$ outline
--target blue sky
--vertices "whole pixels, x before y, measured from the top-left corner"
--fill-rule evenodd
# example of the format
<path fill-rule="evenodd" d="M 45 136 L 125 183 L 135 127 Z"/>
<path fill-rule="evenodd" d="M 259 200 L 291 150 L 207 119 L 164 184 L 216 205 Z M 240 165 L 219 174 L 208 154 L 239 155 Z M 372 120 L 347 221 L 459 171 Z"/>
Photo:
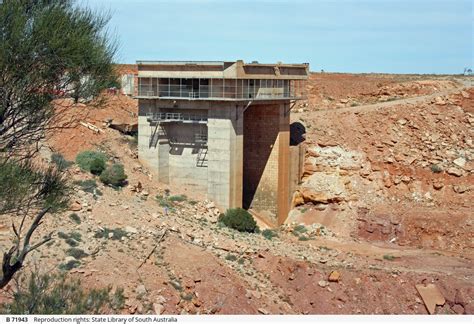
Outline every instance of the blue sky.
<path fill-rule="evenodd" d="M 298 0 L 89 0 L 80 3 L 102 10 L 110 10 L 113 17 L 109 27 L 119 40 L 120 46 L 117 60 L 122 63 L 132 63 L 138 60 L 237 60 L 267 62 L 310 63 L 312 71 L 353 72 L 423 73 L 461 73 L 464 67 L 473 67 L 473 15 L 472 0 L 333 0 L 320 1 Z"/>

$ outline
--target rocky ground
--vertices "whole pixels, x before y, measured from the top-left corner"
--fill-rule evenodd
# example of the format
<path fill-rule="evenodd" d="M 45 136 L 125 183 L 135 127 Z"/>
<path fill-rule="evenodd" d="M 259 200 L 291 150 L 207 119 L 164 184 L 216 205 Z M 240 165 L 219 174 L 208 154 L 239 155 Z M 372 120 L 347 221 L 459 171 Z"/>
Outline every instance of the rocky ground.
<path fill-rule="evenodd" d="M 69 169 L 70 179 L 76 183 L 71 211 L 48 217 L 38 232 L 38 237 L 54 229 L 57 233 L 51 245 L 31 254 L 27 268 L 38 263 L 45 271 L 69 269 L 70 276 L 79 277 L 86 287 L 112 286 L 125 288 L 126 303 L 121 313 L 150 314 L 425 314 L 433 307 L 436 314 L 474 314 L 473 255 L 473 171 L 474 89 L 463 88 L 463 80 L 425 80 L 437 88 L 400 97 L 417 97 L 419 101 L 382 101 L 364 93 L 379 93 L 383 87 L 399 88 L 411 84 L 424 84 L 420 78 L 407 77 L 402 83 L 387 77 L 333 75 L 335 82 L 328 81 L 326 86 L 336 88 L 338 79 L 342 84 L 339 95 L 329 94 L 339 101 L 343 98 L 358 98 L 359 105 L 329 106 L 304 106 L 291 117 L 305 125 L 307 153 L 304 178 L 294 197 L 295 208 L 291 211 L 288 223 L 275 231 L 277 236 L 270 240 L 259 234 L 243 234 L 221 226 L 217 221 L 219 210 L 199 193 L 160 184 L 138 161 L 134 139 L 110 127 L 113 120 L 120 124 L 131 123 L 137 112 L 136 102 L 123 96 L 109 95 L 108 105 L 81 120 L 100 130 L 80 125 L 50 139 L 51 149 L 62 153 L 71 161 L 78 152 L 96 146 L 109 154 L 110 159 L 124 164 L 129 180 L 129 185 L 119 191 L 104 186 L 96 179 L 97 187 L 85 186 L 81 181 L 95 179 L 74 166 Z M 12 238 L 8 220 L 3 218 L 0 230 L 0 242 L 5 248 Z M 309 85 L 314 96 L 326 96 L 328 90 L 313 76 Z M 443 301 L 432 302 L 437 294 L 441 294 Z M 73 109 L 98 109 L 79 105 Z"/>

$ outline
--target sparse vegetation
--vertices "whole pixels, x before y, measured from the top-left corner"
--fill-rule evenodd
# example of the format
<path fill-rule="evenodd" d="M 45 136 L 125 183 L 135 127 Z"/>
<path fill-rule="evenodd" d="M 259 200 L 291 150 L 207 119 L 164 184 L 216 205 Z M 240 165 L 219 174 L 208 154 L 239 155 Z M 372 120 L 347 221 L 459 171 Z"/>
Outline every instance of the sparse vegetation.
<path fill-rule="evenodd" d="M 61 231 L 59 232 L 58 233 L 58 237 L 62 239 L 64 239 L 64 240 L 69 238 L 69 235 Z"/>
<path fill-rule="evenodd" d="M 67 238 L 65 241 L 66 243 L 72 247 L 75 247 L 79 245 L 79 243 L 75 240 L 71 238 Z"/>
<path fill-rule="evenodd" d="M 127 236 L 127 232 L 125 230 L 118 228 L 113 229 L 105 228 L 103 230 L 99 230 L 95 232 L 94 238 L 102 238 L 116 240 L 121 240 L 122 238 Z"/>
<path fill-rule="evenodd" d="M 63 271 L 69 271 L 80 266 L 81 264 L 82 263 L 78 260 L 71 260 L 66 263 L 63 263 L 58 266 L 59 269 Z"/>
<path fill-rule="evenodd" d="M 389 254 L 385 255 L 384 254 L 383 259 L 386 260 L 391 261 L 395 260 L 396 257 L 392 255 L 387 255 Z"/>
<path fill-rule="evenodd" d="M 46 314 L 50 315 L 67 314 L 105 314 L 123 308 L 125 300 L 123 289 L 117 289 L 113 294 L 111 288 L 85 290 L 79 280 L 70 280 L 64 275 L 52 275 L 46 274 L 42 275 L 32 274 L 25 285 L 22 281 L 17 287 L 11 303 L 2 305 L 1 309 L 3 314 Z"/>
<path fill-rule="evenodd" d="M 304 225 L 300 224 L 298 225 L 296 225 L 293 230 L 293 234 L 298 235 L 304 233 L 306 233 L 308 230 Z"/>
<path fill-rule="evenodd" d="M 73 222 L 77 224 L 81 224 L 81 220 L 80 216 L 77 213 L 73 213 L 69 215 L 69 217 Z"/>
<path fill-rule="evenodd" d="M 68 161 L 59 153 L 53 153 L 51 157 L 51 161 L 55 166 L 56 164 L 57 169 L 61 171 L 65 170 L 75 163 Z"/>
<path fill-rule="evenodd" d="M 266 239 L 271 240 L 275 237 L 278 237 L 278 235 L 275 230 L 267 229 L 266 229 L 262 231 L 262 234 Z"/>
<path fill-rule="evenodd" d="M 82 237 L 81 233 L 77 232 L 71 232 L 69 235 L 69 237 L 77 241 L 77 242 L 81 242 L 82 241 Z"/>
<path fill-rule="evenodd" d="M 236 261 L 237 259 L 237 257 L 235 255 L 231 254 L 227 254 L 225 258 L 226 260 L 231 261 Z"/>
<path fill-rule="evenodd" d="M 89 256 L 84 250 L 77 248 L 69 248 L 66 252 L 66 254 L 75 258 L 76 259 L 80 259 Z"/>
<path fill-rule="evenodd" d="M 77 165 L 83 170 L 91 173 L 95 175 L 99 175 L 105 170 L 106 166 L 107 157 L 104 153 L 95 151 L 83 151 L 77 155 L 76 160 Z"/>
<path fill-rule="evenodd" d="M 442 167 L 436 164 L 432 164 L 430 168 L 433 173 L 441 173 L 443 171 Z"/>
<path fill-rule="evenodd" d="M 221 214 L 219 218 L 219 222 L 223 223 L 227 227 L 237 230 L 241 232 L 245 232 L 254 233 L 260 231 L 254 219 L 250 213 L 244 209 L 240 208 L 235 208 L 233 209 L 228 209 L 225 214 Z"/>
<path fill-rule="evenodd" d="M 84 192 L 90 193 L 94 195 L 100 196 L 103 194 L 102 193 L 98 188 L 98 186 L 96 180 L 92 179 L 87 179 L 89 180 L 82 180 L 74 181 L 74 185 L 76 185 L 80 187 Z"/>
<path fill-rule="evenodd" d="M 63 232 L 58 232 L 58 237 L 64 240 L 65 240 L 66 243 L 72 247 L 75 247 L 79 245 L 79 241 L 80 243 L 82 240 L 82 235 L 78 232 L 73 232 L 69 234 L 67 234 Z"/>
<path fill-rule="evenodd" d="M 171 201 L 170 201 L 168 196 L 157 195 L 156 197 L 155 197 L 160 206 L 172 210 L 174 206 L 174 203 Z"/>
<path fill-rule="evenodd" d="M 100 180 L 106 185 L 109 185 L 113 187 L 120 187 L 124 185 L 127 178 L 127 176 L 125 173 L 123 165 L 119 164 L 113 164 L 105 169 L 100 176 Z"/>
<path fill-rule="evenodd" d="M 175 196 L 170 196 L 168 199 L 169 201 L 174 202 L 182 202 L 187 200 L 187 196 L 185 195 L 173 195 Z"/>

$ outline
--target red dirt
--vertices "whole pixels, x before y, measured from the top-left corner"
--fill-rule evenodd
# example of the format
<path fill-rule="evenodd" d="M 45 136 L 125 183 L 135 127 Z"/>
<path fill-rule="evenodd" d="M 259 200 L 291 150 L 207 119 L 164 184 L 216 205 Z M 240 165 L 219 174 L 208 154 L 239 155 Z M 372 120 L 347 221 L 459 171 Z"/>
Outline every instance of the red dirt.
<path fill-rule="evenodd" d="M 176 188 L 159 183 L 137 159 L 136 151 L 118 131 L 105 127 L 108 119 L 126 123 L 137 122 L 137 102 L 122 95 L 104 95 L 108 100 L 103 109 L 81 104 L 70 107 L 69 116 L 87 115 L 81 119 L 103 130 L 98 134 L 81 125 L 53 134 L 47 144 L 71 161 L 81 151 L 98 147 L 108 153 L 112 160 L 124 164 L 130 185 L 120 191 L 104 186 L 97 179 L 73 166 L 69 171 L 70 180 L 95 179 L 102 194 L 94 196 L 75 185 L 73 198 L 83 207 L 77 213 L 82 223 L 76 224 L 69 219 L 70 212 L 48 217 L 39 229 L 37 237 L 52 231 L 78 232 L 83 235 L 78 247 L 89 253 L 70 274 L 81 279 L 85 287 L 125 287 L 126 302 L 120 313 L 152 314 L 158 311 L 170 314 L 428 314 L 414 285 L 434 282 L 446 299 L 446 305 L 436 307 L 436 314 L 474 313 L 473 243 L 472 238 L 474 191 L 472 154 L 474 88 L 462 94 L 449 79 L 418 76 L 312 74 L 310 81 L 310 101 L 316 105 L 329 96 L 335 97 L 327 111 L 317 111 L 320 107 L 303 107 L 303 111 L 292 114 L 292 119 L 305 124 L 307 148 L 305 181 L 314 175 L 340 181 L 344 199 L 329 204 L 311 203 L 294 208 L 290 218 L 298 223 L 286 225 L 277 230 L 278 237 L 269 240 L 258 234 L 242 234 L 216 224 L 219 211 L 203 198 L 203 194 L 186 188 Z M 54 270 L 65 261 L 69 245 L 57 236 L 52 245 L 32 253 L 26 268 L 41 260 L 44 269 Z M 395 101 L 375 106 L 351 106 L 351 100 L 360 104 L 377 102 L 387 88 L 395 92 L 405 89 L 407 97 L 442 91 L 441 99 L 425 98 L 418 102 Z M 165 210 L 159 203 L 166 195 L 165 189 L 171 190 L 171 195 L 187 194 L 187 201 L 174 203 L 172 210 Z M 10 219 L 0 219 L 0 245 L 4 248 L 11 246 Z M 125 230 L 128 234 L 123 240 L 94 237 L 104 228 Z M 329 274 L 336 269 L 341 275 L 339 282 L 327 282 Z M 457 167 L 453 161 L 461 156 L 467 158 L 464 167 Z M 423 91 L 413 85 L 422 81 L 430 83 Z M 439 174 L 430 170 L 433 163 L 443 168 Z M 448 168 L 458 168 L 459 176 L 448 174 Z M 351 99 L 340 108 L 335 105 L 347 97 Z M 134 71 L 134 66 L 122 67 L 126 74 Z M 139 183 L 143 188 L 141 192 L 130 190 Z M 0 298 L 3 302 L 9 298 L 4 292 Z M 302 230 L 298 224 L 304 221 L 307 226 Z"/>

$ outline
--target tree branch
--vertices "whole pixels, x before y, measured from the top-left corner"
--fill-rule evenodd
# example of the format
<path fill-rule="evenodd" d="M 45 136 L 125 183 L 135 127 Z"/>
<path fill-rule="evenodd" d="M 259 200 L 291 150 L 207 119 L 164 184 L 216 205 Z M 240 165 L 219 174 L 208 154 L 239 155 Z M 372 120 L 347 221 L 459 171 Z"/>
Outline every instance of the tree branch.
<path fill-rule="evenodd" d="M 11 247 L 8 252 L 4 253 L 2 263 L 2 271 L 3 273 L 0 279 L 0 289 L 3 289 L 11 280 L 17 271 L 18 272 L 22 267 L 25 259 L 28 254 L 32 251 L 38 248 L 48 242 L 52 239 L 52 233 L 51 233 L 41 241 L 35 244 L 30 246 L 30 241 L 33 234 L 40 224 L 43 218 L 50 209 L 49 206 L 38 213 L 30 227 L 24 239 L 23 243 L 23 247 L 21 251 L 18 251 L 20 237 L 17 234 L 18 241 L 15 246 Z M 17 252 L 15 258 L 13 258 L 15 252 Z M 12 259 L 14 261 L 12 264 Z"/>

